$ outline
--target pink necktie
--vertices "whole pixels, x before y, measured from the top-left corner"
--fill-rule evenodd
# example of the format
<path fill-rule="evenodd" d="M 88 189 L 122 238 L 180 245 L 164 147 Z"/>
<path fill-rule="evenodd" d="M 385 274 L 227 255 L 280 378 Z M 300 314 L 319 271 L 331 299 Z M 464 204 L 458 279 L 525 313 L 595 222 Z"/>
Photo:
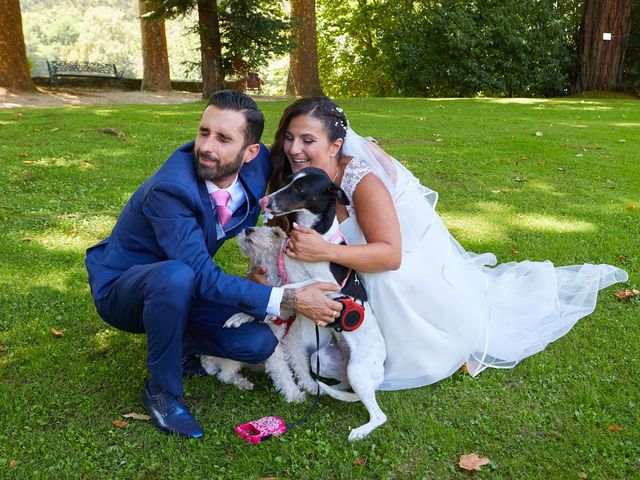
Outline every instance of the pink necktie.
<path fill-rule="evenodd" d="M 222 226 L 223 227 L 228 223 L 232 216 L 232 212 L 227 206 L 231 196 L 229 192 L 222 189 L 220 189 L 211 193 L 211 197 L 216 207 L 216 211 L 219 219 Z"/>

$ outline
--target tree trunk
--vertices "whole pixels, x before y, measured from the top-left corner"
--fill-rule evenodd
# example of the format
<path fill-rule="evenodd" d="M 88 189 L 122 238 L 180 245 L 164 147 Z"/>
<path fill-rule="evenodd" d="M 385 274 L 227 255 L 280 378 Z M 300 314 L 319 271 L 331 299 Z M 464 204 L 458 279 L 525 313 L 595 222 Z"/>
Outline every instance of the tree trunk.
<path fill-rule="evenodd" d="M 203 98 L 207 99 L 210 95 L 216 91 L 224 88 L 224 75 L 222 67 L 220 27 L 218 17 L 218 9 L 217 0 L 198 0 L 198 8 L 202 65 L 202 78 Z"/>
<path fill-rule="evenodd" d="M 22 26 L 22 20 L 19 0 L 0 0 L 0 10 L 2 13 L 0 16 L 0 86 L 12 90 L 36 90 L 31 76 L 26 54 L 26 50 Z"/>
<path fill-rule="evenodd" d="M 161 17 L 153 20 L 142 18 L 140 20 L 141 34 L 141 42 L 143 61 L 143 76 L 141 89 L 148 91 L 171 90 L 171 85 L 169 63 L 167 49 L 164 18 Z M 157 0 L 139 0 L 139 11 L 141 16 L 157 8 L 158 5 Z"/>
<path fill-rule="evenodd" d="M 577 82 L 577 88 L 579 92 L 594 90 L 612 90 L 621 82 L 626 48 L 629 36 L 631 23 L 630 16 L 632 0 L 585 0 L 578 47 L 581 63 L 581 67 Z M 602 39 L 605 33 L 611 33 L 611 40 Z"/>
<path fill-rule="evenodd" d="M 296 24 L 292 30 L 292 37 L 293 48 L 290 53 L 290 60 L 286 94 L 297 96 L 311 96 L 322 95 L 322 89 L 320 83 L 318 69 L 318 60 L 316 36 L 315 0 L 291 0 L 291 15 Z"/>

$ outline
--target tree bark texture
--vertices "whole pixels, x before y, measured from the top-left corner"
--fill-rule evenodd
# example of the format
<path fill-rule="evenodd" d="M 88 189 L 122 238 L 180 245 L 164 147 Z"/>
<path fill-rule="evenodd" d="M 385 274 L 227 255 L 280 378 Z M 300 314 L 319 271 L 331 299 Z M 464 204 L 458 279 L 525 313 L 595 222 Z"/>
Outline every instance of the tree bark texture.
<path fill-rule="evenodd" d="M 297 96 L 311 96 L 322 95 L 322 89 L 320 83 L 318 69 L 318 60 L 316 34 L 315 0 L 291 0 L 291 16 L 296 24 L 292 30 L 291 36 L 293 47 L 290 53 L 290 59 L 286 94 Z"/>
<path fill-rule="evenodd" d="M 210 95 L 216 91 L 224 88 L 224 74 L 222 66 L 220 26 L 219 25 L 217 0 L 198 0 L 198 10 L 201 48 L 202 70 L 202 78 L 203 98 L 207 99 Z"/>
<path fill-rule="evenodd" d="M 22 20 L 19 0 L 0 0 L 0 45 L 0 86 L 10 90 L 36 90 L 31 76 L 26 54 L 26 50 L 22 26 Z"/>
<path fill-rule="evenodd" d="M 171 90 L 170 72 L 166 39 L 164 18 L 161 17 L 153 20 L 143 18 L 140 19 L 141 37 L 141 43 L 143 62 L 143 76 L 141 89 L 148 91 Z M 156 0 L 151 1 L 139 0 L 139 11 L 141 16 L 157 8 L 158 4 Z"/>
<path fill-rule="evenodd" d="M 594 90 L 612 90 L 621 82 L 622 78 L 626 47 L 628 42 L 631 24 L 630 14 L 633 0 L 585 0 L 583 8 L 583 14 L 578 46 L 581 64 L 576 87 L 579 92 Z M 611 40 L 603 40 L 603 33 L 611 33 Z"/>

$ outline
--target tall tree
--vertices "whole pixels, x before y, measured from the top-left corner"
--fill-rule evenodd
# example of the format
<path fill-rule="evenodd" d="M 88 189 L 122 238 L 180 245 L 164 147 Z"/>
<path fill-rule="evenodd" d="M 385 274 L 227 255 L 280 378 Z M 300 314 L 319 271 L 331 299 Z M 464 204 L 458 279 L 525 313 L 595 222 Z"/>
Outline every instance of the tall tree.
<path fill-rule="evenodd" d="M 31 76 L 26 54 L 26 50 L 22 26 L 22 18 L 19 0 L 0 0 L 0 10 L 2 13 L 0 16 L 0 87 L 4 87 L 10 90 L 31 90 L 35 89 Z"/>
<path fill-rule="evenodd" d="M 315 0 L 291 0 L 291 15 L 294 25 L 291 31 L 292 50 L 291 50 L 286 92 L 290 95 L 301 96 L 313 96 L 322 94 L 318 70 L 318 61 L 316 31 L 316 23 Z"/>
<path fill-rule="evenodd" d="M 585 0 L 579 38 L 579 52 L 581 64 L 580 71 L 577 82 L 577 91 L 602 90 L 610 90 L 619 85 L 622 79 L 625 54 L 630 32 L 632 0 Z M 610 38 L 604 38 L 603 34 L 610 34 Z"/>
<path fill-rule="evenodd" d="M 213 92 L 224 87 L 225 74 L 232 73 L 239 74 L 243 72 L 234 71 L 234 65 L 240 65 L 243 71 L 263 65 L 272 54 L 282 54 L 288 50 L 289 44 L 286 34 L 289 28 L 289 23 L 282 19 L 282 11 L 278 2 L 266 0 L 159 0 L 159 6 L 152 16 L 162 16 L 166 18 L 174 18 L 197 8 L 198 20 L 197 30 L 200 37 L 201 61 L 203 84 L 203 97 L 207 98 Z"/>
<path fill-rule="evenodd" d="M 165 90 L 171 90 L 170 72 L 165 29 L 165 22 L 163 17 L 153 18 L 148 18 L 144 15 L 154 11 L 158 5 L 158 0 L 139 0 L 140 23 L 141 33 L 141 42 L 143 62 L 143 71 L 142 90 L 152 91 Z"/>
<path fill-rule="evenodd" d="M 201 46 L 202 76 L 203 98 L 207 98 L 214 92 L 220 89 L 224 88 L 224 74 L 222 66 L 222 48 L 219 19 L 218 14 L 218 4 L 217 0 L 198 0 L 197 5 L 199 20 L 199 31 Z"/>

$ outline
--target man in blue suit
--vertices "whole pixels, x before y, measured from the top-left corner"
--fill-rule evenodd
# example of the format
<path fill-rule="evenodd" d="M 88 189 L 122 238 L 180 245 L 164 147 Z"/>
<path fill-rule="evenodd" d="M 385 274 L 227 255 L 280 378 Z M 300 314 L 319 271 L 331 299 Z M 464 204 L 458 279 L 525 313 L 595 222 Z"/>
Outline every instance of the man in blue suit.
<path fill-rule="evenodd" d="M 260 211 L 258 201 L 265 191 L 271 171 L 269 152 L 259 141 L 264 125 L 263 115 L 250 97 L 238 92 L 220 91 L 212 95 L 202 115 L 196 140 L 178 148 L 160 168 L 139 187 L 126 204 L 109 237 L 88 249 L 85 260 L 92 294 L 99 315 L 109 324 L 123 331 L 147 334 L 149 379 L 143 389 L 143 403 L 158 430 L 194 438 L 201 438 L 204 432 L 183 401 L 183 374 L 201 370 L 196 354 L 214 355 L 252 363 L 262 362 L 272 354 L 277 342 L 268 326 L 261 323 L 247 323 L 236 329 L 223 329 L 223 323 L 232 315 L 241 311 L 261 319 L 268 313 L 279 315 L 280 306 L 293 308 L 315 320 L 320 325 L 330 323 L 341 305 L 327 297 L 326 293 L 338 290 L 331 284 L 320 282 L 297 290 L 272 287 L 246 279 L 226 274 L 212 261 L 212 257 L 224 242 L 246 227 L 255 225 Z"/>

